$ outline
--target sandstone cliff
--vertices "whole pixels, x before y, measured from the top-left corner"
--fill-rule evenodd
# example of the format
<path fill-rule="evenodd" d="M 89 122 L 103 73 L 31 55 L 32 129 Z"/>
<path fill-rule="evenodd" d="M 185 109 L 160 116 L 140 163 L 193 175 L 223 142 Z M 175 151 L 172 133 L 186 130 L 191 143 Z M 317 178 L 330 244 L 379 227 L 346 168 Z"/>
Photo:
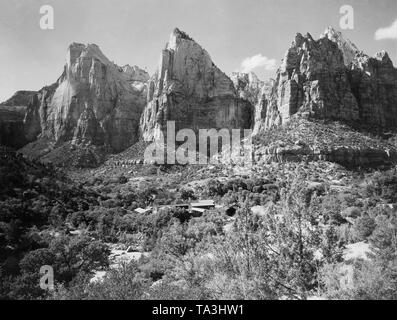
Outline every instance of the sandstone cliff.
<path fill-rule="evenodd" d="M 291 46 L 287 51 L 281 65 L 278 70 L 275 82 L 269 94 L 262 96 L 256 108 L 256 114 L 261 116 L 256 117 L 255 128 L 255 133 L 283 124 L 289 121 L 293 115 L 298 114 L 305 117 L 309 117 L 359 123 L 363 125 L 387 129 L 397 129 L 397 72 L 387 54 L 382 52 L 371 58 L 361 52 L 349 41 L 342 38 L 341 34 L 329 28 L 319 40 L 314 40 L 309 33 L 305 36 L 297 34 Z"/>
<path fill-rule="evenodd" d="M 18 91 L 11 97 L 5 101 L 1 103 L 0 102 L 0 107 L 6 106 L 9 107 L 26 107 L 28 104 L 32 96 L 38 92 L 34 91 L 21 90 L 19 91 Z"/>
<path fill-rule="evenodd" d="M 320 35 L 320 38 L 327 38 L 337 44 L 343 55 L 345 65 L 348 66 L 354 59 L 357 53 L 361 51 L 356 47 L 357 46 L 348 39 L 344 38 L 341 32 L 337 31 L 333 28 L 332 27 L 328 27 L 324 32 L 324 33 Z"/>
<path fill-rule="evenodd" d="M 74 144 L 90 144 L 107 146 L 113 151 L 118 152 L 135 143 L 138 139 L 139 118 L 144 105 L 145 88 L 144 84 L 148 77 L 147 73 L 137 68 L 127 66 L 122 69 L 106 58 L 97 45 L 93 44 L 86 45 L 74 43 L 68 49 L 63 73 L 56 83 L 51 86 L 43 88 L 32 100 L 28 107 L 25 119 L 27 137 L 30 141 L 39 136 L 53 139 L 58 145 L 68 141 Z"/>
<path fill-rule="evenodd" d="M 297 131 L 304 132 L 303 125 L 309 128 L 314 121 L 318 121 L 314 131 L 318 133 L 330 119 L 360 127 L 361 132 L 397 131 L 397 73 L 387 53 L 383 51 L 371 57 L 358 50 L 356 46 L 332 28 L 328 29 L 315 41 L 309 33 L 305 36 L 298 33 L 284 57 L 274 80 L 262 82 L 254 74 L 234 73 L 229 78 L 213 63 L 207 51 L 185 33 L 175 28 L 161 55 L 158 70 L 151 78 L 145 71 L 136 66 L 118 66 L 109 60 L 96 45 L 73 44 L 69 47 L 63 72 L 55 83 L 38 91 L 19 91 L 5 103 L 0 104 L 0 143 L 19 147 L 31 141 L 22 151 L 29 155 L 54 162 L 74 161 L 73 155 L 78 153 L 77 163 L 85 165 L 94 161 L 99 163 L 106 154 L 124 150 L 139 140 L 151 141 L 165 129 L 168 120 L 176 121 L 176 129 L 189 128 L 196 130 L 203 128 L 253 128 L 254 136 L 274 136 L 268 131 L 288 129 L 283 136 L 296 129 L 290 122 L 300 123 Z M 355 134 L 345 129 L 345 140 L 329 149 L 325 146 L 318 147 L 318 139 L 312 139 L 303 146 L 292 141 L 285 142 L 281 136 L 276 140 L 281 143 L 281 148 L 273 148 L 271 139 L 259 139 L 261 145 L 271 146 L 262 152 L 272 159 L 295 158 L 336 159 L 340 162 L 365 164 L 365 156 L 373 163 L 393 162 L 397 153 L 393 146 L 373 144 L 371 148 L 366 147 L 366 138 L 358 139 Z M 329 137 L 338 136 L 338 127 L 322 140 L 332 141 Z M 353 145 L 360 142 L 360 148 L 356 150 Z M 349 137 L 354 137 L 353 144 Z"/>
<path fill-rule="evenodd" d="M 355 97 L 359 107 L 359 117 L 361 122 L 373 126 L 377 126 L 386 129 L 397 130 L 397 69 L 393 68 L 393 64 L 388 55 L 385 51 L 381 51 L 372 58 L 362 53 L 358 54 L 354 60 L 348 72 L 352 91 Z"/>
<path fill-rule="evenodd" d="M 260 97 L 261 91 L 265 83 L 264 81 L 259 80 L 259 79 L 254 72 L 247 73 L 237 72 L 233 72 L 231 76 L 231 80 L 233 81 L 234 86 L 237 91 L 239 98 L 247 100 L 254 106 L 256 105 Z"/>
<path fill-rule="evenodd" d="M 146 107 L 141 118 L 141 127 L 142 137 L 148 141 L 158 136 L 160 131 L 164 131 L 167 121 L 172 120 L 176 122 L 176 130 L 184 128 L 191 128 L 195 130 L 202 128 L 250 128 L 252 106 L 249 102 L 239 98 L 232 81 L 213 63 L 208 53 L 184 32 L 175 28 L 166 47 L 162 52 L 157 73 L 150 80 L 148 86 L 148 94 Z"/>
<path fill-rule="evenodd" d="M 255 107 L 253 123 L 253 135 L 255 135 L 262 131 L 266 129 L 266 116 L 269 98 L 273 88 L 275 81 L 272 79 L 264 83 L 258 95 L 254 105 Z"/>
<path fill-rule="evenodd" d="M 17 91 L 12 97 L 0 104 L 0 144 L 5 145 L 10 147 L 19 148 L 28 142 L 25 136 L 24 131 L 24 118 L 28 105 L 32 98 L 36 93 L 35 91 Z"/>

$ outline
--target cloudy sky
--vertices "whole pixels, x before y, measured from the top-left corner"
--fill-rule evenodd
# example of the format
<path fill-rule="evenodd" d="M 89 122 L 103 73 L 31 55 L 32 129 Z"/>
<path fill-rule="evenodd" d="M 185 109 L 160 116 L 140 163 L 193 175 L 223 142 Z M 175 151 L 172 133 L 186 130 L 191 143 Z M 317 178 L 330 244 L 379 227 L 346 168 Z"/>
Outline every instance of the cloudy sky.
<path fill-rule="evenodd" d="M 137 65 L 153 73 L 158 63 L 159 55 L 175 26 L 186 32 L 208 51 L 216 65 L 228 74 L 234 71 L 254 71 L 263 79 L 274 76 L 275 69 L 292 40 L 296 32 L 311 33 L 314 38 L 318 37 L 329 24 L 340 30 L 340 6 L 351 5 L 354 11 L 354 30 L 343 30 L 344 35 L 350 39 L 361 49 L 371 55 L 384 48 L 388 52 L 397 67 L 397 0 L 391 0 L 243 0 L 54 0 L 0 0 L 0 101 L 4 100 L 20 89 L 38 90 L 45 85 L 53 83 L 59 76 L 63 68 L 66 49 L 71 42 L 94 43 L 98 44 L 109 59 L 120 65 L 128 64 Z M 54 9 L 54 30 L 42 30 L 39 25 L 40 17 L 40 9 L 41 5 L 51 5 Z"/>

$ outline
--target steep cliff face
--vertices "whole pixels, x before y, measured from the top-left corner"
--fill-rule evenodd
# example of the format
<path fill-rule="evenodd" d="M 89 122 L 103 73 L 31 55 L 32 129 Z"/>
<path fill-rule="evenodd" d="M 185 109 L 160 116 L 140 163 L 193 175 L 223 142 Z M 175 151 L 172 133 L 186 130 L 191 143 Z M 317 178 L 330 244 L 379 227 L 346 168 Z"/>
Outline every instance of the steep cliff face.
<path fill-rule="evenodd" d="M 273 87 L 275 83 L 275 80 L 271 79 L 268 81 L 263 83 L 262 87 L 258 95 L 254 106 L 255 106 L 254 116 L 253 123 L 253 135 L 255 135 L 262 131 L 266 129 L 266 116 L 269 99 L 272 92 Z"/>
<path fill-rule="evenodd" d="M 389 129 L 397 129 L 397 69 L 393 68 L 393 64 L 388 55 L 385 51 L 381 51 L 372 58 L 362 53 L 358 54 L 350 66 L 349 75 L 352 91 L 356 99 L 359 106 L 359 112 L 360 120 L 364 123 L 371 125 Z"/>
<path fill-rule="evenodd" d="M 339 49 L 337 44 L 327 38 L 322 38 L 316 41 L 308 34 L 304 36 L 297 34 L 292 45 L 288 50 L 277 72 L 277 77 L 268 101 L 264 125 L 265 129 L 282 124 L 289 121 L 291 116 L 298 112 L 306 112 L 320 118 L 326 118 L 344 120 L 357 120 L 359 115 L 357 102 L 351 91 L 342 53 Z"/>
<path fill-rule="evenodd" d="M 162 52 L 157 73 L 149 80 L 147 104 L 141 118 L 141 130 L 143 138 L 148 141 L 158 136 L 160 131 L 164 131 L 168 120 L 176 121 L 176 129 L 189 128 L 196 130 L 202 128 L 249 128 L 251 120 L 251 104 L 239 98 L 232 81 L 213 63 L 208 53 L 198 44 L 182 31 L 175 29 L 171 35 L 168 44 Z"/>
<path fill-rule="evenodd" d="M 37 93 L 38 92 L 34 91 L 33 91 L 22 90 L 18 91 L 11 97 L 7 100 L 1 103 L 0 102 L 0 107 L 6 106 L 9 107 L 16 107 L 17 109 L 22 107 L 26 107 L 30 101 L 31 97 Z"/>
<path fill-rule="evenodd" d="M 315 40 L 308 34 L 304 36 L 297 34 L 293 43 L 287 51 L 282 63 L 278 70 L 276 79 L 270 93 L 262 96 L 257 106 L 256 114 L 261 116 L 256 117 L 256 133 L 288 122 L 294 115 L 309 116 L 314 118 L 347 121 L 358 121 L 364 125 L 397 129 L 397 85 L 396 70 L 385 51 L 371 58 L 359 51 L 350 41 L 343 39 L 342 35 L 332 29 L 327 29 L 325 33 L 319 40 Z"/>
<path fill-rule="evenodd" d="M 320 38 L 327 38 L 337 44 L 343 55 L 345 65 L 348 66 L 353 61 L 355 57 L 360 51 L 356 46 L 354 43 L 353 43 L 348 39 L 344 38 L 341 32 L 337 31 L 333 28 L 332 27 L 328 27 L 324 32 L 324 33 L 320 35 Z"/>
<path fill-rule="evenodd" d="M 393 64 L 388 55 L 385 51 L 378 52 L 374 57 L 370 57 L 361 51 L 349 40 L 344 38 L 342 34 L 329 27 L 321 37 L 326 37 L 337 44 L 344 57 L 345 64 L 348 69 L 349 82 L 354 96 L 355 96 L 359 109 L 359 119 L 365 124 L 377 126 L 384 128 L 397 128 L 397 69 L 393 68 Z"/>
<path fill-rule="evenodd" d="M 44 87 L 34 95 L 30 99 L 24 118 L 24 134 L 27 141 L 31 142 L 37 139 L 42 132 L 43 129 L 46 128 L 47 111 L 47 107 L 51 104 L 51 100 L 58 85 L 57 83 L 52 84 L 54 85 Z"/>
<path fill-rule="evenodd" d="M 25 144 L 26 142 L 24 135 L 23 113 L 13 110 L 13 107 L 4 106 L 0 106 L 0 145 L 4 145 L 10 147 L 19 148 Z"/>
<path fill-rule="evenodd" d="M 231 80 L 233 81 L 234 86 L 237 91 L 239 98 L 247 100 L 254 106 L 256 105 L 260 97 L 261 91 L 265 83 L 264 81 L 259 80 L 259 79 L 254 72 L 247 73 L 237 72 L 233 72 L 231 76 Z"/>
<path fill-rule="evenodd" d="M 28 142 L 25 136 L 24 131 L 24 117 L 28 106 L 30 102 L 33 97 L 37 92 L 33 91 L 17 91 L 12 97 L 0 104 L 0 144 L 15 148 L 19 148 Z"/>
<path fill-rule="evenodd" d="M 123 150 L 138 140 L 139 119 L 145 103 L 146 90 L 145 83 L 149 77 L 146 72 L 136 67 L 119 67 L 107 59 L 96 44 L 85 45 L 74 43 L 68 49 L 63 73 L 56 83 L 39 91 L 32 99 L 28 107 L 25 118 L 25 131 L 28 139 L 33 140 L 38 137 L 52 139 L 58 145 L 68 141 L 76 145 L 83 144 L 105 145 L 115 152 Z"/>

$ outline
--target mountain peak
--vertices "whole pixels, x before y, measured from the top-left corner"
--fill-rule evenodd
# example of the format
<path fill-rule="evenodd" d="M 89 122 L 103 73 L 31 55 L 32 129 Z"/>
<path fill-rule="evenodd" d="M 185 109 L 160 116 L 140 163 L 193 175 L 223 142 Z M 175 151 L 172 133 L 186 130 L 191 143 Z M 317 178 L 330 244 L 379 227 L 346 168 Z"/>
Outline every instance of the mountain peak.
<path fill-rule="evenodd" d="M 389 56 L 387 52 L 384 50 L 382 50 L 380 51 L 375 54 L 375 58 L 378 60 L 383 61 L 389 61 L 389 60 L 391 61 Z"/>
<path fill-rule="evenodd" d="M 84 44 L 75 42 L 74 42 L 69 45 L 67 52 L 66 59 L 68 65 L 72 65 L 76 60 L 78 58 L 82 56 L 87 57 L 91 57 L 99 59 L 102 63 L 109 64 L 110 62 L 107 57 L 103 54 L 99 46 L 93 43 Z"/>
<path fill-rule="evenodd" d="M 150 77 L 148 73 L 143 69 L 142 69 L 135 65 L 133 66 L 132 66 L 128 64 L 121 67 L 120 66 L 120 70 L 126 75 L 130 82 L 131 81 L 135 81 L 144 82 L 148 81 Z"/>
<path fill-rule="evenodd" d="M 189 40 L 193 40 L 186 32 L 182 31 L 178 28 L 176 26 L 173 31 L 171 36 L 174 36 L 181 39 Z"/>
<path fill-rule="evenodd" d="M 187 33 L 177 28 L 175 28 L 172 32 L 170 36 L 170 39 L 167 44 L 166 48 L 168 49 L 175 50 L 178 45 L 183 42 L 191 42 L 196 43 Z"/>
<path fill-rule="evenodd" d="M 294 41 L 292 42 L 292 46 L 301 46 L 301 45 L 304 40 L 304 38 L 302 34 L 298 32 L 298 34 L 297 32 L 294 38 Z"/>
<path fill-rule="evenodd" d="M 341 36 L 341 32 L 340 32 L 336 30 L 335 29 L 334 27 L 330 26 L 328 26 L 325 30 L 323 34 L 326 35 L 334 35 Z"/>
<path fill-rule="evenodd" d="M 193 41 L 194 43 L 194 40 L 186 33 L 177 28 L 175 28 L 171 34 L 170 37 L 169 41 L 167 44 L 167 48 L 170 49 L 175 50 L 179 43 L 180 43 L 183 41 Z"/>
<path fill-rule="evenodd" d="M 196 130 L 207 128 L 217 128 L 221 127 L 234 128 L 249 128 L 251 124 L 252 105 L 247 101 L 240 99 L 236 92 L 231 79 L 215 65 L 207 51 L 184 32 L 175 27 L 165 48 L 161 52 L 158 71 L 150 80 L 148 86 L 147 104 L 141 119 L 141 133 L 143 139 L 149 141 L 160 136 L 161 131 L 165 128 L 168 120 L 175 121 L 176 129 L 183 128 L 192 128 Z"/>
<path fill-rule="evenodd" d="M 343 54 L 345 65 L 349 65 L 353 60 L 355 56 L 359 51 L 359 50 L 354 43 L 353 43 L 348 39 L 343 37 L 342 32 L 335 30 L 332 26 L 328 26 L 330 27 L 327 27 L 323 34 L 320 35 L 320 39 L 323 38 L 327 38 L 332 41 L 336 43 Z"/>
<path fill-rule="evenodd" d="M 325 30 L 320 36 L 320 38 L 327 38 L 334 41 L 335 43 L 335 40 L 341 40 L 346 41 L 343 36 L 341 32 L 336 30 L 334 27 L 330 26 L 328 26 Z"/>

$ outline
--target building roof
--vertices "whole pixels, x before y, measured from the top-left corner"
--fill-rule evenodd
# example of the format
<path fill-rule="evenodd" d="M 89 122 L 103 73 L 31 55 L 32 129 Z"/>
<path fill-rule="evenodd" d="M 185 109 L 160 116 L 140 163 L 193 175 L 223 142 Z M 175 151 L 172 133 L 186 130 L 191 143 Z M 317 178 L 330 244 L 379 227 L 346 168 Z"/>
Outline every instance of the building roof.
<path fill-rule="evenodd" d="M 203 213 L 207 210 L 202 208 L 193 207 L 191 210 L 196 212 Z"/>
<path fill-rule="evenodd" d="M 150 207 L 145 209 L 141 208 L 136 208 L 134 211 L 138 213 L 144 213 L 148 212 L 152 210 L 152 207 L 151 209 Z"/>
<path fill-rule="evenodd" d="M 192 203 L 191 202 L 191 206 L 195 207 L 210 206 L 215 206 L 214 200 L 199 200 L 198 202 Z"/>
<path fill-rule="evenodd" d="M 180 203 L 178 204 L 173 204 L 170 206 L 177 207 L 182 207 L 186 208 L 189 207 L 189 204 Z"/>

